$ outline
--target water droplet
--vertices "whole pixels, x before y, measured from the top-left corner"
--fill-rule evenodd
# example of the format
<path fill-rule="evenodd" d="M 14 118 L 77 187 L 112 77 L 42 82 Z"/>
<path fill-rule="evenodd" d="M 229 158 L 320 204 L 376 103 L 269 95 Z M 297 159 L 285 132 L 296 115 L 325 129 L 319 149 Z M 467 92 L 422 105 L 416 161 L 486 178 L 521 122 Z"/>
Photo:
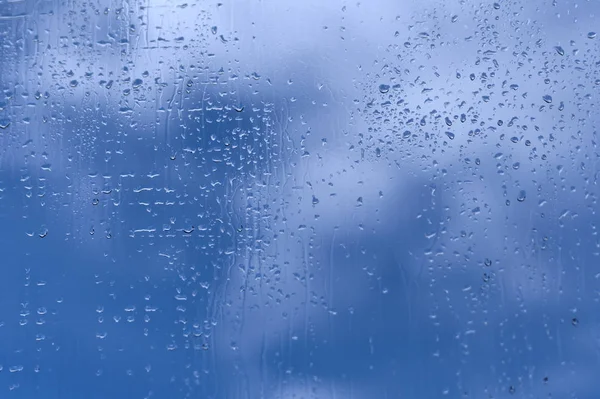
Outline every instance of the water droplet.
<path fill-rule="evenodd" d="M 211 29 L 211 33 L 215 35 L 216 35 L 218 30 L 217 26 L 212 26 Z"/>
<path fill-rule="evenodd" d="M 587 35 L 588 38 L 591 39 L 595 39 L 597 35 L 596 32 L 589 32 Z"/>
<path fill-rule="evenodd" d="M 491 259 L 487 258 L 486 258 L 484 262 L 485 266 L 489 267 L 493 264 L 492 263 Z"/>
<path fill-rule="evenodd" d="M 451 18 L 452 23 L 456 22 L 458 19 L 458 15 L 453 15 Z"/>
<path fill-rule="evenodd" d="M 493 4 L 493 8 L 497 10 L 500 9 L 500 4 L 496 2 L 496 3 Z"/>
<path fill-rule="evenodd" d="M 70 86 L 73 87 L 77 87 L 79 83 L 77 80 L 71 80 L 69 83 Z"/>
<path fill-rule="evenodd" d="M 319 199 L 317 198 L 313 195 L 312 198 L 312 203 L 313 205 L 317 205 L 319 203 Z"/>
<path fill-rule="evenodd" d="M 447 132 L 449 131 L 445 132 L 446 136 L 451 140 L 454 140 L 455 136 L 455 134 L 451 132 Z"/>
<path fill-rule="evenodd" d="M 573 326 L 578 326 L 579 322 L 579 320 L 575 317 L 574 317 L 571 322 Z"/>
<path fill-rule="evenodd" d="M 549 95 L 544 95 L 543 98 L 544 101 L 549 104 L 552 103 L 552 97 Z"/>
<path fill-rule="evenodd" d="M 379 91 L 383 94 L 388 93 L 390 89 L 390 86 L 386 84 L 383 84 L 379 85 Z"/>
<path fill-rule="evenodd" d="M 10 125 L 11 123 L 9 119 L 0 119 L 0 129 L 7 129 Z"/>
<path fill-rule="evenodd" d="M 448 126 L 452 126 L 452 122 L 450 118 L 448 117 L 446 117 L 445 120 L 446 125 Z"/>
<path fill-rule="evenodd" d="M 526 192 L 525 190 L 521 190 L 518 195 L 517 200 L 520 202 L 524 202 L 526 198 Z"/>
<path fill-rule="evenodd" d="M 564 56 L 565 52 L 563 48 L 560 46 L 555 46 L 555 49 L 558 54 L 562 56 Z"/>
<path fill-rule="evenodd" d="M 92 205 L 97 205 L 99 204 L 99 200 L 98 198 L 94 198 L 92 201 Z"/>
<path fill-rule="evenodd" d="M 135 79 L 132 83 L 132 87 L 134 88 L 137 88 L 141 86 L 143 82 L 143 80 L 139 78 Z"/>

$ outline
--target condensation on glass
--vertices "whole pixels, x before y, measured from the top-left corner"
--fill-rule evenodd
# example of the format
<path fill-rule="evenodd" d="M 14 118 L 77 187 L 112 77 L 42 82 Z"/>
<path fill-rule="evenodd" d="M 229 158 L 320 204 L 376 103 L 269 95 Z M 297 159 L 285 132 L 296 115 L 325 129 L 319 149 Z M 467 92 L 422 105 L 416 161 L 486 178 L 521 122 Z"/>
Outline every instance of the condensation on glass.
<path fill-rule="evenodd" d="M 600 286 L 598 218 L 600 55 L 600 4 L 592 0 L 432 1 L 342 1 L 0 0 L 0 398 L 69 398 L 360 399 L 373 398 L 597 398 L 600 363 Z"/>

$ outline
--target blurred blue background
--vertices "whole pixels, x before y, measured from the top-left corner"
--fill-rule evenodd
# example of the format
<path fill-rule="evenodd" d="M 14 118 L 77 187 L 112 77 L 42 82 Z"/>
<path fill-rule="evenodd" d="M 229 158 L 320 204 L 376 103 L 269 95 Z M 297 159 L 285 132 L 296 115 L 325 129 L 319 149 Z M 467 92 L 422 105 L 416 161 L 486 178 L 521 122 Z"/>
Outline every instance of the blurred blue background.
<path fill-rule="evenodd" d="M 596 38 L 600 5 L 594 1 L 543 0 L 489 1 L 377 0 L 367 3 L 339 1 L 56 1 L 0 1 L 0 398 L 262 398 L 266 399 L 461 398 L 596 398 L 600 393 L 600 283 L 598 222 L 598 97 L 600 93 L 600 38 Z"/>

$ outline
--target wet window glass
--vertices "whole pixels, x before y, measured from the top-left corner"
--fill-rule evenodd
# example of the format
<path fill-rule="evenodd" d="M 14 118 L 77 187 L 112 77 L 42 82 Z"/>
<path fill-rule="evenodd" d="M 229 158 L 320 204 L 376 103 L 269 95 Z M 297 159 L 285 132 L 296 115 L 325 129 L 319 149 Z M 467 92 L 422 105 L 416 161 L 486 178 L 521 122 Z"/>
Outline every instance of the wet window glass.
<path fill-rule="evenodd" d="M 0 0 L 0 398 L 180 399 L 555 398 L 592 399 L 600 395 L 600 254 L 599 181 L 600 4 L 593 0 L 481 0 L 421 1 L 223 0 Z"/>

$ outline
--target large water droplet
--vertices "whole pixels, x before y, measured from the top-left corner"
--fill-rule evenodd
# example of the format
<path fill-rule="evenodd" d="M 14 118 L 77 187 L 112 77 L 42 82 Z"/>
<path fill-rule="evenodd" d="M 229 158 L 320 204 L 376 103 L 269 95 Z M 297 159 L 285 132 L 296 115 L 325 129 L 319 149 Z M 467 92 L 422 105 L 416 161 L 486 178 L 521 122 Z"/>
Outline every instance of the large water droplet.
<path fill-rule="evenodd" d="M 384 94 L 390 91 L 390 86 L 386 84 L 383 84 L 379 85 L 379 91 L 383 94 Z"/>

